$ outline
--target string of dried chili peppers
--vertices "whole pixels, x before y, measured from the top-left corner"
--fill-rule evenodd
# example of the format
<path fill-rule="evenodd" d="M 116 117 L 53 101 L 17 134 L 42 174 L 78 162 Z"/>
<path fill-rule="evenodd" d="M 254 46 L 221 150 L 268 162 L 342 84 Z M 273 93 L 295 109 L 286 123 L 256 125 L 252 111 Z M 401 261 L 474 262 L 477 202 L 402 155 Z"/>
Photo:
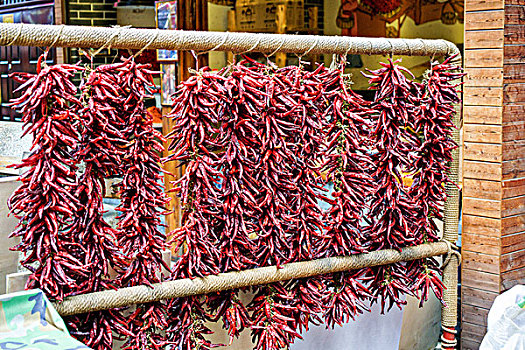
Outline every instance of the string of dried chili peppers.
<path fill-rule="evenodd" d="M 224 111 L 219 118 L 220 125 L 217 142 L 223 149 L 216 153 L 220 155 L 216 166 L 224 176 L 220 186 L 221 215 L 223 223 L 218 232 L 218 244 L 221 252 L 220 271 L 240 270 L 257 266 L 255 238 L 259 232 L 256 217 L 260 211 L 257 200 L 259 195 L 257 179 L 257 167 L 262 141 L 260 133 L 257 127 L 259 116 L 257 112 L 263 106 L 266 99 L 264 90 L 267 77 L 264 73 L 256 73 L 259 67 L 248 67 L 241 65 L 233 65 L 221 73 L 224 77 L 222 81 L 227 100 Z M 207 303 L 211 313 L 210 321 L 221 319 L 229 335 L 229 344 L 246 328 L 252 325 L 247 309 L 241 301 L 238 290 L 209 294 Z"/>
<path fill-rule="evenodd" d="M 133 59 L 128 59 L 116 69 L 122 91 L 122 103 L 119 113 L 125 124 L 122 133 L 127 142 L 123 150 L 123 164 L 122 168 L 123 178 L 120 188 L 121 203 L 116 210 L 120 211 L 117 236 L 120 248 L 127 261 L 126 269 L 116 277 L 121 286 L 149 285 L 163 281 L 163 270 L 171 270 L 161 256 L 166 244 L 166 234 L 159 229 L 161 224 L 160 217 L 168 201 L 162 183 L 163 173 L 160 167 L 160 154 L 163 150 L 161 143 L 165 138 L 153 128 L 153 116 L 145 108 L 144 99 L 151 97 L 155 89 L 153 75 L 158 73 L 149 70 L 149 65 L 136 63 Z M 135 312 L 123 318 L 133 336 L 127 338 L 124 349 L 163 349 L 165 342 L 163 331 L 168 326 L 165 314 L 165 302 L 155 302 L 137 306 Z"/>
<path fill-rule="evenodd" d="M 12 195 L 8 201 L 9 208 L 20 221 L 11 237 L 21 237 L 21 242 L 11 249 L 27 254 L 21 262 L 31 273 L 25 288 L 40 288 L 48 297 L 58 300 L 70 295 L 88 290 L 85 286 L 81 287 L 78 282 L 88 276 L 89 265 L 80 258 L 85 249 L 73 237 L 74 226 L 73 215 L 82 205 L 74 193 L 78 180 L 76 176 L 76 165 L 71 153 L 77 147 L 79 136 L 77 130 L 79 100 L 75 96 L 79 90 L 69 79 L 83 69 L 79 66 L 63 64 L 48 66 L 43 63 L 46 53 L 38 59 L 37 74 L 15 73 L 10 76 L 22 85 L 17 89 L 24 92 L 10 104 L 21 112 L 25 130 L 23 135 L 30 134 L 33 139 L 30 155 L 14 168 L 30 168 L 19 177 L 22 184 Z"/>
<path fill-rule="evenodd" d="M 175 120 L 174 126 L 167 138 L 171 140 L 168 150 L 173 151 L 164 161 L 178 161 L 181 166 L 185 166 L 185 174 L 177 181 L 175 191 L 179 192 L 183 211 L 182 226 L 171 233 L 174 249 L 182 250 L 180 258 L 173 267 L 171 279 L 202 276 L 220 273 L 221 253 L 219 246 L 218 229 L 224 226 L 222 213 L 223 207 L 220 190 L 224 175 L 217 169 L 222 147 L 217 138 L 220 132 L 218 125 L 224 114 L 227 103 L 227 92 L 222 74 L 212 72 L 205 68 L 201 70 L 180 85 L 174 97 L 173 109 L 167 117 Z M 168 341 L 181 349 L 207 349 L 216 347 L 204 337 L 212 332 L 205 325 L 205 307 L 203 297 L 196 296 L 171 300 L 168 307 L 168 316 L 169 324 L 166 330 Z"/>
<path fill-rule="evenodd" d="M 414 180 L 409 192 L 410 196 L 414 199 L 419 215 L 417 240 L 416 244 L 435 241 L 439 239 L 436 221 L 443 219 L 442 208 L 446 199 L 445 184 L 450 181 L 447 175 L 452 157 L 452 152 L 457 146 L 452 137 L 454 126 L 452 120 L 456 112 L 453 105 L 461 102 L 456 89 L 458 87 L 450 82 L 459 79 L 464 75 L 458 66 L 449 63 L 455 57 L 449 57 L 443 63 L 431 62 L 431 68 L 426 79 L 422 85 L 421 91 L 422 95 L 419 111 L 415 116 L 413 127 L 420 139 L 420 143 L 414 164 L 415 169 Z M 425 260 L 417 260 L 408 264 L 409 277 L 413 280 L 412 288 L 420 299 L 420 306 L 428 299 L 430 289 L 441 300 L 444 287 L 439 277 L 441 271 L 437 262 L 433 257 Z"/>
<path fill-rule="evenodd" d="M 312 87 L 313 81 L 304 79 L 303 69 L 296 67 L 276 69 L 252 62 L 252 70 L 257 70 L 266 81 L 261 84 L 265 98 L 260 113 L 261 117 L 256 126 L 261 136 L 262 142 L 256 175 L 260 194 L 256 198 L 261 211 L 256 218 L 259 231 L 255 239 L 257 247 L 256 258 L 259 265 L 280 264 L 314 257 L 315 238 L 322 233 L 321 220 L 315 191 L 312 187 L 311 181 L 317 181 L 312 173 L 313 162 L 312 155 L 318 156 L 319 152 L 314 152 L 321 144 L 317 131 L 321 126 L 314 102 L 308 105 L 307 98 L 314 100 L 321 92 Z M 316 306 L 302 303 L 304 314 L 297 306 L 298 301 L 293 295 L 301 292 L 300 286 L 305 284 L 303 280 L 274 284 L 253 288 L 256 294 L 247 307 L 251 311 L 253 322 L 251 330 L 257 349 L 284 348 L 300 335 L 296 330 L 309 322 L 307 306 Z"/>
<path fill-rule="evenodd" d="M 373 113 L 369 103 L 351 91 L 347 79 L 343 74 L 345 62 L 343 61 L 338 69 L 334 70 L 333 82 L 327 92 L 330 101 L 324 113 L 324 119 L 328 122 L 325 141 L 323 170 L 327 175 L 327 179 L 334 187 L 331 197 L 323 199 L 330 205 L 330 209 L 325 212 L 324 221 L 328 243 L 324 253 L 325 256 L 351 255 L 368 251 L 370 247 L 369 235 L 364 219 L 367 215 L 368 199 L 375 187 L 372 179 L 373 163 L 370 153 L 371 144 L 369 136 L 371 125 L 370 117 Z M 363 284 L 367 280 L 366 276 L 370 269 L 366 268 L 361 270 L 336 273 L 326 279 L 327 287 L 332 291 L 325 296 L 324 316 L 326 325 L 333 328 L 336 324 L 340 325 L 364 311 L 369 311 L 365 302 L 372 299 L 371 293 Z"/>
<path fill-rule="evenodd" d="M 371 236 L 370 249 L 400 248 L 404 246 L 414 244 L 417 239 L 417 209 L 403 182 L 403 173 L 411 170 L 412 154 L 417 149 L 419 142 L 411 128 L 410 118 L 418 112 L 418 85 L 407 77 L 413 78 L 412 74 L 405 68 L 398 65 L 398 61 L 390 60 L 386 63 L 381 63 L 382 68 L 365 74 L 371 86 L 376 89 L 373 108 L 378 112 L 374 116 L 374 123 L 371 136 L 375 144 L 375 152 L 372 156 L 376 169 L 373 175 L 376 186 L 371 197 L 370 212 L 372 223 L 369 231 Z M 370 269 L 373 280 L 368 288 L 377 299 L 373 299 L 372 304 L 376 301 L 381 302 L 381 312 L 385 311 L 385 306 L 388 302 L 388 311 L 394 304 L 400 307 L 406 303 L 402 295 L 412 293 L 409 287 L 410 282 L 407 276 L 406 264 L 399 263 L 386 266 L 375 267 Z"/>
<path fill-rule="evenodd" d="M 122 63 L 110 65 L 103 65 L 91 70 L 82 83 L 81 89 L 84 106 L 79 113 L 81 124 L 81 141 L 75 155 L 76 161 L 86 166 L 75 191 L 75 195 L 84 205 L 74 214 L 75 237 L 87 252 L 81 257 L 89 268 L 83 284 L 87 285 L 86 291 L 93 292 L 120 286 L 110 279 L 110 266 L 117 271 L 122 271 L 126 265 L 117 241 L 117 231 L 106 222 L 103 217 L 104 208 L 103 203 L 105 192 L 104 178 L 119 174 L 122 167 L 123 151 L 126 141 L 121 131 L 124 125 L 123 116 L 118 113 L 122 100 L 117 69 Z M 72 335 L 94 349 L 111 349 L 113 342 L 112 330 L 128 336 L 132 335 L 116 310 L 104 311 L 67 317 L 66 321 Z"/>

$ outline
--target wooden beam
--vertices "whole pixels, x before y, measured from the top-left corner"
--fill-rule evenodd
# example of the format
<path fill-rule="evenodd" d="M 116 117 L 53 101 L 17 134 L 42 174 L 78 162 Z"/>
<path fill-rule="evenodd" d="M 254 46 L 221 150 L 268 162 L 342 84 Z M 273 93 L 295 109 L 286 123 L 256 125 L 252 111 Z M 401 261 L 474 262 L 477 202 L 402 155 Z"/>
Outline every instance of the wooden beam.
<path fill-rule="evenodd" d="M 54 15 L 55 25 L 59 25 L 66 24 L 65 4 L 65 0 L 54 0 Z M 56 62 L 54 63 L 60 64 L 66 62 L 66 58 L 67 48 L 55 48 L 56 52 Z"/>

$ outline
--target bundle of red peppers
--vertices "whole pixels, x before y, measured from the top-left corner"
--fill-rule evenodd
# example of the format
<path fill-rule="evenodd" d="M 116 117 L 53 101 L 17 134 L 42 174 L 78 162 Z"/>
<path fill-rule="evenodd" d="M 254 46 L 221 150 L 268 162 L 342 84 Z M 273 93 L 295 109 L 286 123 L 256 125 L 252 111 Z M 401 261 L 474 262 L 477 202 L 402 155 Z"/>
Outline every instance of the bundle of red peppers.
<path fill-rule="evenodd" d="M 165 208 L 166 198 L 161 180 L 160 157 L 162 135 L 153 129 L 152 116 L 145 110 L 144 99 L 152 94 L 154 73 L 144 65 L 138 65 L 131 58 L 118 63 L 95 68 L 66 65 L 45 66 L 40 58 L 36 75 L 17 73 L 12 77 L 21 84 L 22 96 L 11 103 L 22 112 L 25 131 L 33 136 L 32 154 L 15 167 L 29 167 L 21 177 L 22 185 L 9 199 L 10 208 L 21 221 L 13 236 L 19 236 L 22 242 L 14 248 L 27 254 L 22 264 L 32 272 L 26 287 L 42 289 L 48 297 L 59 301 L 68 296 L 114 288 L 155 283 L 162 280 L 161 267 L 168 268 L 161 258 L 167 238 L 159 228 L 161 211 Z M 126 349 L 161 348 L 158 333 L 165 328 L 164 307 L 158 303 L 138 307 L 134 310 L 110 310 L 72 316 L 65 319 L 72 335 L 94 349 L 112 349 L 114 334 L 127 339 Z M 118 229 L 112 228 L 103 218 L 104 178 L 122 175 L 120 213 Z M 82 73 L 82 83 L 78 88 L 71 80 L 77 71 Z"/>
<path fill-rule="evenodd" d="M 177 160 L 186 172 L 174 185 L 183 207 L 182 226 L 171 233 L 173 247 L 182 253 L 171 271 L 170 279 L 191 278 L 258 267 L 414 245 L 438 240 L 437 220 L 442 219 L 441 209 L 446 198 L 447 171 L 456 144 L 452 140 L 454 104 L 459 102 L 456 81 L 464 75 L 449 59 L 442 63 L 433 62 L 424 82 L 417 82 L 408 70 L 391 60 L 366 74 L 375 93 L 374 101 L 367 101 L 352 91 L 342 61 L 333 68 L 318 66 L 309 71 L 304 66 L 279 68 L 247 59 L 218 71 L 202 68 L 178 87 L 170 115 L 173 123 L 166 162 Z M 155 283 L 163 280 L 162 269 L 168 269 L 161 256 L 167 236 L 158 228 L 166 199 L 161 182 L 160 157 L 162 136 L 153 129 L 152 120 L 143 103 L 153 92 L 153 71 L 131 59 L 93 69 L 70 65 L 43 66 L 36 75 L 20 74 L 14 76 L 25 93 L 12 104 L 22 111 L 26 132 L 33 135 L 33 151 L 18 167 L 30 168 L 21 177 L 22 185 L 8 202 L 21 223 L 13 235 L 22 239 L 15 249 L 27 253 L 23 263 L 32 273 L 27 288 L 42 288 L 51 299 L 62 300 L 65 296 L 113 288 Z M 365 311 L 376 301 L 382 308 L 405 304 L 404 295 L 414 295 L 426 301 L 431 290 L 441 299 L 443 286 L 439 278 L 439 266 L 433 258 L 416 261 L 363 269 L 141 305 L 133 309 L 104 311 L 67 318 L 72 334 L 95 349 L 111 349 L 113 333 L 126 339 L 125 349 L 209 349 L 217 346 L 206 337 L 212 333 L 208 323 L 221 320 L 232 342 L 244 329 L 250 329 L 256 349 L 285 349 L 312 324 L 341 325 Z M 104 178 L 121 175 L 118 228 L 111 228 L 103 219 Z M 84 76 L 79 89 L 70 80 L 78 71 Z"/>

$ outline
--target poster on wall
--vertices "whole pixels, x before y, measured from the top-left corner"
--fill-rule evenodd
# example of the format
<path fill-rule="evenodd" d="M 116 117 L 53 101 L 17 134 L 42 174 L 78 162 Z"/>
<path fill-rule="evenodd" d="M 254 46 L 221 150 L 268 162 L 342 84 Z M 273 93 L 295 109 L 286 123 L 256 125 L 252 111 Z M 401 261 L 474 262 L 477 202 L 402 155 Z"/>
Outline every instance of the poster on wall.
<path fill-rule="evenodd" d="M 156 17 L 156 24 L 157 28 L 162 29 L 172 30 L 177 29 L 177 1 L 155 1 Z M 177 56 L 177 50 L 170 50 L 159 49 L 157 52 L 157 60 L 165 62 L 176 61 L 178 57 Z"/>
<path fill-rule="evenodd" d="M 396 38 L 401 36 L 401 28 L 407 18 L 411 18 L 417 26 L 428 22 L 439 21 L 444 25 L 453 25 L 457 23 L 463 23 L 464 18 L 463 14 L 464 10 L 462 0 L 395 0 L 387 1 L 365 0 L 341 0 L 336 19 L 336 24 L 341 30 L 341 35 L 346 36 L 385 37 L 392 37 Z"/>
<path fill-rule="evenodd" d="M 5 23 L 18 23 L 41 24 L 50 24 L 50 25 L 54 23 L 54 10 L 53 3 L 49 4 L 46 4 L 29 8 L 25 8 L 21 6 L 18 8 L 13 8 L 13 12 L 4 13 L 0 14 L 0 22 Z"/>
<path fill-rule="evenodd" d="M 176 77 L 177 65 L 175 64 L 161 64 L 162 79 L 161 86 L 161 104 L 171 106 L 172 104 L 171 95 L 176 92 L 177 81 Z"/>

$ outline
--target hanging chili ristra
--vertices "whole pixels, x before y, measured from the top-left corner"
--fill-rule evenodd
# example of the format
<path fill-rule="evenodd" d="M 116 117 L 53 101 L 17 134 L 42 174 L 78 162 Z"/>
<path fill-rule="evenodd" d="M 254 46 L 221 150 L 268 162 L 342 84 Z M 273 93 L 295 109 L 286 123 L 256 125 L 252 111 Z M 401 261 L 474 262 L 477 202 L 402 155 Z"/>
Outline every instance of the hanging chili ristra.
<path fill-rule="evenodd" d="M 398 65 L 398 61 L 389 60 L 388 63 L 380 63 L 383 67 L 366 75 L 371 86 L 376 89 L 373 108 L 377 111 L 371 136 L 375 144 L 375 152 L 372 156 L 376 167 L 373 175 L 376 186 L 371 198 L 370 215 L 372 222 L 370 229 L 371 237 L 371 249 L 375 250 L 389 248 L 399 249 L 404 246 L 411 245 L 417 240 L 417 209 L 413 201 L 403 183 L 404 172 L 411 169 L 412 153 L 417 149 L 418 139 L 410 129 L 410 118 L 417 113 L 417 85 L 405 76 L 413 77 L 407 69 Z M 406 263 L 397 263 L 392 265 L 375 267 L 370 270 L 374 279 L 369 288 L 377 299 L 381 304 L 381 312 L 384 312 L 386 303 L 389 309 L 395 304 L 400 307 L 406 303 L 402 295 L 411 293 L 407 276 Z"/>
<path fill-rule="evenodd" d="M 343 74 L 345 63 L 344 58 L 339 68 L 334 70 L 333 82 L 328 92 L 329 103 L 322 118 L 328 122 L 326 130 L 323 171 L 327 174 L 327 180 L 335 187 L 330 198 L 324 198 L 331 208 L 325 212 L 324 222 L 328 239 L 323 256 L 350 255 L 369 251 L 371 243 L 364 218 L 367 213 L 369 196 L 374 190 L 372 177 L 373 163 L 370 153 L 371 144 L 369 136 L 373 112 L 368 103 L 350 90 L 348 80 Z M 335 324 L 341 325 L 369 308 L 365 302 L 373 298 L 370 292 L 362 283 L 370 269 L 366 268 L 361 270 L 337 273 L 326 279 L 327 286 L 332 292 L 325 296 L 324 307 L 325 324 L 333 328 Z"/>
<path fill-rule="evenodd" d="M 447 175 L 452 157 L 452 152 L 457 146 L 452 137 L 454 126 L 452 119 L 456 113 L 453 105 L 459 103 L 460 99 L 456 89 L 458 85 L 453 85 L 451 81 L 460 79 L 464 76 L 459 67 L 449 62 L 455 57 L 450 57 L 442 63 L 436 62 L 431 62 L 431 68 L 426 79 L 422 84 L 421 93 L 422 94 L 419 111 L 413 123 L 413 129 L 417 131 L 420 141 L 414 165 L 416 170 L 413 183 L 409 192 L 410 196 L 414 199 L 419 215 L 417 240 L 416 244 L 435 241 L 439 239 L 436 220 L 442 220 L 442 208 L 446 199 L 445 184 L 450 181 Z M 441 301 L 444 286 L 439 278 L 440 270 L 438 262 L 433 258 L 422 260 L 416 260 L 409 264 L 409 277 L 413 280 L 411 288 L 420 296 L 420 304 L 427 300 L 431 289 Z"/>
<path fill-rule="evenodd" d="M 217 228 L 224 226 L 222 218 L 222 204 L 220 200 L 220 188 L 224 176 L 217 168 L 222 145 L 218 144 L 217 136 L 220 131 L 217 126 L 227 103 L 227 91 L 224 85 L 224 77 L 205 68 L 180 85 L 174 97 L 173 109 L 167 117 L 175 120 L 174 127 L 167 137 L 171 140 L 168 150 L 173 151 L 164 161 L 178 160 L 180 165 L 185 167 L 185 174 L 177 181 L 175 191 L 179 192 L 183 211 L 182 226 L 171 233 L 174 250 L 182 249 L 182 255 L 173 268 L 171 278 L 175 279 L 189 277 L 203 276 L 220 273 L 221 253 L 219 249 Z M 214 347 L 205 337 L 210 331 L 205 325 L 205 307 L 201 297 L 189 297 L 170 300 L 168 307 L 169 324 L 166 333 L 169 342 L 182 349 L 208 349 Z"/>
<path fill-rule="evenodd" d="M 163 135 L 154 129 L 152 116 L 145 107 L 144 100 L 151 97 L 155 89 L 153 75 L 158 73 L 149 70 L 149 65 L 138 64 L 132 59 L 127 59 L 122 66 L 117 67 L 120 87 L 123 93 L 122 97 L 124 101 L 118 112 L 125 124 L 122 134 L 127 143 L 124 148 L 122 172 L 123 178 L 120 188 L 121 204 L 116 208 L 120 213 L 117 233 L 119 245 L 127 261 L 126 269 L 117 278 L 120 286 L 150 285 L 163 281 L 163 270 L 170 270 L 163 258 L 162 254 L 166 243 L 166 235 L 159 228 L 161 224 L 160 216 L 167 202 L 162 183 L 162 172 L 159 153 L 163 151 L 160 141 L 164 140 Z M 165 336 L 163 331 L 167 326 L 165 312 L 166 306 L 164 302 L 155 302 L 136 306 L 136 310 L 126 318 L 129 331 L 134 336 L 127 339 L 123 349 L 163 349 L 165 345 Z"/>
<path fill-rule="evenodd" d="M 76 165 L 71 153 L 77 146 L 79 136 L 77 130 L 79 101 L 75 96 L 78 90 L 70 80 L 76 73 L 83 70 L 80 66 L 63 64 L 48 66 L 44 63 L 47 52 L 38 59 L 36 74 L 22 73 L 15 73 L 10 76 L 22 85 L 16 90 L 23 90 L 22 96 L 11 101 L 11 106 L 20 110 L 24 127 L 24 135 L 30 134 L 33 139 L 30 155 L 14 168 L 30 168 L 19 177 L 22 184 L 12 195 L 8 201 L 9 208 L 20 221 L 11 237 L 20 237 L 21 242 L 12 249 L 25 253 L 25 257 L 20 263 L 31 272 L 25 288 L 40 288 L 49 298 L 60 300 L 69 295 L 90 290 L 79 282 L 89 275 L 89 265 L 83 261 L 84 249 L 73 236 L 74 228 L 73 215 L 83 206 L 73 193 L 77 185 Z"/>
<path fill-rule="evenodd" d="M 118 111 L 122 102 L 122 98 L 117 69 L 122 63 L 114 65 L 102 65 L 92 70 L 83 81 L 81 90 L 84 107 L 79 113 L 81 124 L 81 141 L 74 157 L 78 163 L 83 163 L 85 167 L 75 191 L 75 196 L 85 205 L 74 214 L 75 237 L 85 250 L 84 263 L 90 267 L 83 283 L 89 293 L 120 286 L 110 279 L 110 267 L 117 271 L 122 271 L 126 266 L 116 238 L 116 231 L 103 218 L 104 209 L 103 200 L 105 193 L 104 178 L 119 174 L 122 167 L 123 147 L 127 144 L 121 131 L 125 123 Z M 127 329 L 125 322 L 120 318 L 118 312 L 110 310 L 72 316 L 64 318 L 72 335 L 94 349 L 111 349 L 113 342 L 112 330 L 130 337 L 132 334 Z"/>

